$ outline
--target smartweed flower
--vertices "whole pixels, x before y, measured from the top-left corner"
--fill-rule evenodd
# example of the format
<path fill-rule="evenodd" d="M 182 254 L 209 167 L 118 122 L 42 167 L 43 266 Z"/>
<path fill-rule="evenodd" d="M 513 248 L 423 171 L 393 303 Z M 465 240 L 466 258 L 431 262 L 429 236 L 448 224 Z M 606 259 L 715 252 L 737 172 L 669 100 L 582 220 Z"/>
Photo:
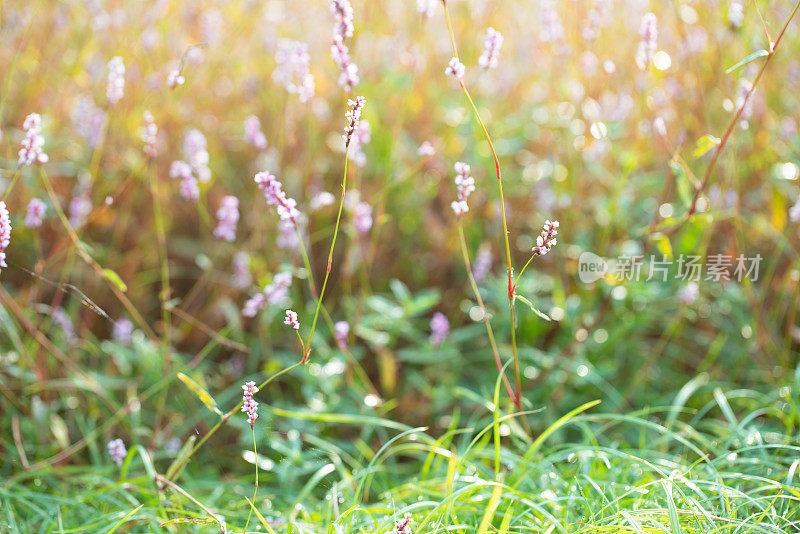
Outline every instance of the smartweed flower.
<path fill-rule="evenodd" d="M 353 37 L 353 11 L 349 0 L 331 0 L 331 7 L 334 14 L 335 20 L 333 43 L 331 47 L 331 56 L 342 72 L 337 83 L 349 92 L 359 83 L 358 68 L 351 60 L 348 47 L 344 44 L 345 38 Z"/>
<path fill-rule="evenodd" d="M 118 56 L 114 56 L 108 63 L 108 67 L 109 71 L 108 76 L 108 81 L 106 93 L 107 98 L 110 104 L 115 104 L 123 97 L 125 81 L 125 66 L 122 57 Z"/>
<path fill-rule="evenodd" d="M 169 88 L 173 89 L 185 83 L 185 78 L 180 74 L 179 70 L 175 69 L 170 71 L 167 77 L 166 83 Z"/>
<path fill-rule="evenodd" d="M 73 324 L 67 313 L 60 307 L 56 307 L 51 312 L 51 317 L 54 323 L 61 329 L 64 340 L 69 346 L 75 346 L 79 341 Z"/>
<path fill-rule="evenodd" d="M 353 209 L 353 223 L 356 230 L 359 234 L 366 234 L 371 228 L 373 224 L 372 211 L 372 207 L 365 202 L 362 201 L 357 203 Z"/>
<path fill-rule="evenodd" d="M 239 218 L 239 201 L 237 197 L 229 195 L 222 198 L 220 206 L 216 214 L 218 220 L 218 224 L 213 233 L 214 237 L 232 242 L 236 239 L 236 229 Z"/>
<path fill-rule="evenodd" d="M 430 337 L 430 341 L 433 346 L 437 347 L 442 344 L 449 334 L 450 330 L 450 325 L 448 320 L 445 315 L 437 311 L 433 316 L 430 322 L 430 326 L 431 332 Z"/>
<path fill-rule="evenodd" d="M 211 177 L 211 172 L 208 166 L 209 160 L 209 154 L 207 150 L 207 144 L 205 136 L 198 129 L 191 129 L 186 132 L 184 139 L 184 154 L 189 164 L 200 182 L 208 182 Z"/>
<path fill-rule="evenodd" d="M 5 268 L 7 267 L 6 260 L 6 250 L 10 243 L 10 240 L 12 228 L 8 210 L 4 201 L 0 201 L 0 267 Z"/>
<path fill-rule="evenodd" d="M 315 91 L 314 78 L 309 69 L 310 59 L 307 45 L 301 42 L 283 39 L 278 42 L 278 46 L 275 55 L 276 67 L 272 75 L 274 81 L 283 85 L 290 94 L 297 94 L 300 101 L 304 103 L 309 101 L 313 98 Z"/>
<path fill-rule="evenodd" d="M 75 186 L 72 199 L 70 201 L 68 209 L 69 211 L 69 222 L 73 229 L 77 229 L 83 226 L 86 222 L 88 217 L 92 210 L 91 193 L 91 182 L 87 180 L 80 182 Z"/>
<path fill-rule="evenodd" d="M 445 70 L 445 74 L 449 77 L 454 77 L 460 80 L 462 79 L 465 73 L 465 67 L 457 57 L 453 57 L 449 62 Z"/>
<path fill-rule="evenodd" d="M 463 162 L 458 162 L 453 166 L 456 173 L 455 182 L 457 189 L 457 200 L 451 203 L 451 207 L 457 216 L 459 216 L 469 211 L 467 200 L 471 193 L 475 191 L 475 181 L 470 175 L 470 166 Z"/>
<path fill-rule="evenodd" d="M 127 455 L 127 450 L 124 443 L 121 439 L 117 438 L 108 442 L 107 446 L 109 454 L 114 462 L 119 466 L 121 466 L 124 460 Z"/>
<path fill-rule="evenodd" d="M 636 62 L 640 69 L 645 70 L 653 59 L 657 46 L 657 18 L 654 13 L 649 12 L 644 15 L 641 22 L 641 27 L 640 31 L 642 38 L 638 46 L 636 57 Z"/>
<path fill-rule="evenodd" d="M 199 191 L 198 182 L 193 173 L 191 166 L 186 162 L 178 160 L 172 162 L 169 174 L 171 178 L 181 178 L 180 189 L 180 194 L 184 199 L 196 202 L 199 198 Z"/>
<path fill-rule="evenodd" d="M 285 317 L 284 324 L 289 326 L 298 331 L 300 326 L 299 323 L 297 313 L 291 310 L 285 310 Z"/>
<path fill-rule="evenodd" d="M 732 0 L 730 3 L 728 13 L 728 18 L 730 23 L 733 28 L 738 28 L 742 25 L 744 16 L 743 12 L 744 8 L 741 2 L 737 0 Z"/>
<path fill-rule="evenodd" d="M 482 283 L 486 278 L 491 270 L 493 259 L 491 251 L 488 246 L 482 246 L 479 250 L 472 267 L 474 280 L 478 284 Z"/>
<path fill-rule="evenodd" d="M 264 287 L 262 291 L 251 298 L 245 303 L 242 313 L 245 317 L 254 317 L 258 311 L 264 309 L 268 305 L 275 305 L 284 304 L 288 299 L 288 289 L 291 284 L 291 274 L 287 272 L 276 274 L 272 283 Z"/>
<path fill-rule="evenodd" d="M 361 116 L 366 100 L 364 96 L 359 96 L 354 100 L 348 100 L 348 105 L 350 109 L 346 112 L 345 116 L 347 120 L 347 123 L 343 137 L 346 147 L 349 147 L 354 134 L 358 129 Z"/>
<path fill-rule="evenodd" d="M 338 348 L 343 351 L 346 349 L 348 342 L 348 337 L 350 329 L 350 324 L 346 321 L 340 321 L 334 324 L 334 337 Z"/>
<path fill-rule="evenodd" d="M 556 236 L 558 235 L 559 221 L 554 221 L 546 220 L 543 226 L 543 230 L 536 240 L 536 244 L 533 248 L 533 256 L 542 256 L 548 253 L 551 248 L 557 244 Z"/>
<path fill-rule="evenodd" d="M 252 284 L 252 276 L 250 272 L 250 257 L 248 253 L 243 251 L 239 251 L 233 256 L 232 263 L 233 272 L 232 279 L 233 286 L 239 288 L 246 288 Z"/>
<path fill-rule="evenodd" d="M 437 0 L 417 0 L 416 6 L 417 8 L 417 12 L 421 14 L 423 17 L 428 18 L 432 17 L 434 13 L 437 4 Z"/>
<path fill-rule="evenodd" d="M 133 329 L 133 323 L 128 319 L 123 317 L 117 320 L 114 324 L 112 330 L 112 338 L 123 346 L 131 346 L 131 341 Z"/>
<path fill-rule="evenodd" d="M 35 198 L 28 203 L 25 221 L 26 228 L 36 228 L 41 227 L 46 210 L 46 205 L 41 199 Z M 0 222 L 2 219 L 0 215 Z"/>
<path fill-rule="evenodd" d="M 254 424 L 258 416 L 257 412 L 258 402 L 254 400 L 253 396 L 260 390 L 253 381 L 249 381 L 242 386 L 243 392 L 243 403 L 241 411 L 247 414 L 247 420 L 253 430 Z"/>
<path fill-rule="evenodd" d="M 479 59 L 479 65 L 485 69 L 496 68 L 498 64 L 498 55 L 503 43 L 503 35 L 492 27 L 489 27 L 486 31 L 484 39 L 484 50 Z"/>
<path fill-rule="evenodd" d="M 260 120 L 254 115 L 250 115 L 245 119 L 244 123 L 245 137 L 246 141 L 255 147 L 262 150 L 267 147 L 267 142 L 265 134 L 261 130 Z"/>
<path fill-rule="evenodd" d="M 25 133 L 25 137 L 22 142 L 22 147 L 18 153 L 19 158 L 18 165 L 30 165 L 35 162 L 46 163 L 49 159 L 48 155 L 43 152 L 44 138 L 41 132 L 41 116 L 35 112 L 26 117 L 23 126 Z"/>
<path fill-rule="evenodd" d="M 262 171 L 255 175 L 254 180 L 258 187 L 264 191 L 264 195 L 268 205 L 273 205 L 282 221 L 288 221 L 297 227 L 297 221 L 301 214 L 297 208 L 297 204 L 295 200 L 286 196 L 285 192 L 282 189 L 282 184 L 269 171 Z"/>
<path fill-rule="evenodd" d="M 394 522 L 393 529 L 385 534 L 412 534 L 412 530 L 410 525 L 412 517 L 410 513 L 406 513 L 403 517 L 395 520 Z"/>
<path fill-rule="evenodd" d="M 78 95 L 71 111 L 71 118 L 74 130 L 83 137 L 87 144 L 92 148 L 97 147 L 100 141 L 106 121 L 106 112 L 100 108 L 96 106 L 92 98 L 85 95 Z"/>
<path fill-rule="evenodd" d="M 436 151 L 432 144 L 428 141 L 424 141 L 419 147 L 417 153 L 421 156 L 426 157 L 430 157 L 434 155 Z"/>
<path fill-rule="evenodd" d="M 149 157 L 155 157 L 157 154 L 156 141 L 157 143 L 158 126 L 154 123 L 154 118 L 150 111 L 144 111 L 144 126 L 142 130 L 142 139 L 145 144 L 145 154 Z"/>

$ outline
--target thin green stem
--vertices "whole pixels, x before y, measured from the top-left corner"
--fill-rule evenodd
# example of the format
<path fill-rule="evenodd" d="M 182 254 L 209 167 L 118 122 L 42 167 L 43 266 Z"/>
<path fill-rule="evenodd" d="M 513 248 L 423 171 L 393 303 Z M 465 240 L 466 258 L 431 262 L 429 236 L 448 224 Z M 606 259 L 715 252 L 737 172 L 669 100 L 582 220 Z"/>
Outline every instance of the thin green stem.
<path fill-rule="evenodd" d="M 514 287 L 517 287 L 516 286 L 521 278 L 521 277 L 528 266 L 536 255 L 535 254 L 530 257 L 518 274 L 514 281 Z"/>
<path fill-rule="evenodd" d="M 17 167 L 13 176 L 11 182 L 4 193 L 3 198 L 2 196 L 2 201 L 5 202 L 11 191 L 15 185 L 21 173 L 19 164 Z"/>
<path fill-rule="evenodd" d="M 162 311 L 163 333 L 163 341 L 164 353 L 168 367 L 169 365 L 169 355 L 171 340 L 171 314 L 167 304 L 170 299 L 171 294 L 169 269 L 165 227 L 160 196 L 159 197 L 158 178 L 152 164 L 152 160 L 148 159 L 148 165 L 150 173 L 150 177 L 151 195 L 153 199 L 154 207 L 154 214 L 157 236 L 157 241 L 159 249 L 161 282 L 161 289 L 160 298 Z"/>
<path fill-rule="evenodd" d="M 521 379 L 519 373 L 519 366 L 515 332 L 514 287 L 512 279 L 513 273 L 513 267 L 510 250 L 509 236 L 499 160 L 490 135 L 466 86 L 463 79 L 459 79 L 459 83 L 485 136 L 494 160 L 499 192 L 506 256 L 508 285 L 507 289 L 511 320 L 512 342 L 512 351 L 514 363 L 516 389 L 515 394 L 517 399 L 521 399 Z M 451 20 L 446 1 L 443 1 L 445 15 L 454 57 L 458 59 L 458 54 Z"/>
<path fill-rule="evenodd" d="M 255 505 L 258 487 L 258 481 L 259 477 L 258 472 L 258 458 L 256 440 L 254 426 L 252 426 L 253 435 L 254 451 L 255 477 L 254 492 L 252 500 L 252 506 L 250 506 L 250 512 L 245 526 L 242 534 L 246 534 L 249 523 L 251 519 L 253 509 Z"/>
<path fill-rule="evenodd" d="M 294 225 L 298 237 L 301 255 L 307 273 L 310 289 L 313 297 L 317 296 L 316 288 L 313 273 L 305 245 L 304 239 L 300 231 L 297 222 Z"/>
<path fill-rule="evenodd" d="M 332 240 L 327 263 L 326 271 L 311 328 L 308 339 L 305 344 L 304 354 L 301 363 L 305 364 L 308 360 L 311 348 L 311 343 L 316 326 L 329 276 L 331 271 L 334 248 L 338 233 L 345 197 L 348 166 L 349 142 L 346 147 L 345 154 L 344 170 L 342 184 L 342 189 L 339 207 Z"/>
<path fill-rule="evenodd" d="M 458 227 L 462 254 L 464 261 L 467 274 L 471 287 L 479 306 L 486 329 L 498 371 L 502 378 L 509 397 L 516 406 L 518 404 L 518 400 L 513 391 L 510 382 L 506 376 L 496 343 L 492 327 L 491 326 L 486 308 L 473 274 L 461 218 L 459 216 Z"/>

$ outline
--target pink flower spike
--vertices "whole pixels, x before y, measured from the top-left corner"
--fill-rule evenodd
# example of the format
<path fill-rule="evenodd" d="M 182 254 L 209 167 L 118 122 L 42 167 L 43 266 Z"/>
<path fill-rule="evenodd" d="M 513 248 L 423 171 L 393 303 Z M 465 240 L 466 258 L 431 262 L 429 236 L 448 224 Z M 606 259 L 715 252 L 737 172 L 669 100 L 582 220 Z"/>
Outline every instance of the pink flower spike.
<path fill-rule="evenodd" d="M 362 112 L 367 100 L 363 96 L 359 96 L 354 100 L 348 100 L 348 105 L 350 108 L 345 114 L 347 121 L 347 123 L 343 137 L 347 148 L 350 144 L 354 134 L 358 130 Z"/>
<path fill-rule="evenodd" d="M 117 466 L 121 466 L 124 460 L 127 455 L 127 450 L 124 443 L 121 439 L 117 438 L 108 442 L 107 446 L 110 456 Z"/>
<path fill-rule="evenodd" d="M 448 77 L 454 77 L 460 80 L 462 79 L 465 73 L 465 67 L 457 57 L 453 57 L 449 62 L 445 72 Z"/>
<path fill-rule="evenodd" d="M 457 200 L 451 203 L 451 207 L 455 213 L 459 216 L 469 211 L 469 207 L 467 201 L 471 193 L 475 191 L 475 181 L 470 175 L 470 166 L 463 162 L 458 162 L 453 166 L 456 173 L 455 182 L 457 189 Z"/>
<path fill-rule="evenodd" d="M 243 391 L 243 403 L 241 411 L 247 414 L 247 419 L 252 429 L 258 416 L 257 412 L 258 402 L 254 400 L 253 396 L 260 390 L 253 381 L 245 383 L 242 387 Z"/>
<path fill-rule="evenodd" d="M 22 147 L 18 152 L 19 159 L 17 163 L 21 166 L 26 165 L 30 165 L 35 162 L 42 163 L 46 163 L 49 159 L 48 155 L 43 152 L 43 148 L 45 140 L 42 134 L 41 119 L 40 115 L 36 113 L 32 113 L 27 116 L 23 124 L 25 132 L 25 137 L 22 142 Z"/>
<path fill-rule="evenodd" d="M 7 267 L 6 260 L 6 250 L 10 243 L 10 240 L 12 228 L 8 210 L 4 201 L 0 201 L 0 267 L 5 268 Z"/>
<path fill-rule="evenodd" d="M 236 239 L 236 229 L 239 218 L 239 201 L 237 197 L 229 195 L 224 197 L 216 214 L 218 220 L 218 224 L 213 233 L 214 237 L 231 242 Z"/>
<path fill-rule="evenodd" d="M 261 130 L 260 120 L 255 115 L 251 115 L 246 118 L 244 122 L 245 138 L 247 142 L 257 148 L 262 150 L 267 147 L 267 142 L 265 134 Z"/>
<path fill-rule="evenodd" d="M 533 248 L 533 256 L 542 256 L 548 253 L 551 248 L 557 244 L 556 236 L 558 235 L 559 222 L 546 220 L 543 226 L 543 230 L 536 240 L 536 244 Z"/>
<path fill-rule="evenodd" d="M 284 324 L 290 326 L 296 330 L 299 330 L 300 326 L 298 319 L 297 313 L 291 310 L 286 310 L 286 314 Z"/>
<path fill-rule="evenodd" d="M 173 70 L 169 72 L 166 83 L 169 88 L 173 89 L 185 83 L 185 79 L 178 70 Z"/>
<path fill-rule="evenodd" d="M 123 60 L 120 56 L 114 56 L 108 63 L 108 67 L 109 71 L 108 76 L 108 82 L 106 95 L 110 104 L 116 104 L 123 97 L 125 81 L 125 66 Z"/>
<path fill-rule="evenodd" d="M 36 228 L 41 227 L 46 210 L 46 205 L 41 199 L 35 198 L 28 203 L 25 221 L 26 228 Z"/>

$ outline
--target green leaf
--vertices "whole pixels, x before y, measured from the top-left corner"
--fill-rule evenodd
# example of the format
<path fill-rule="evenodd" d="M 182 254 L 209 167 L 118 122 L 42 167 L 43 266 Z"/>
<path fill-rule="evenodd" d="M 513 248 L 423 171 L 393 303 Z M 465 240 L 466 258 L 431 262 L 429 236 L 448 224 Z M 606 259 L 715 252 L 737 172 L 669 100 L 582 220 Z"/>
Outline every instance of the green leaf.
<path fill-rule="evenodd" d="M 105 268 L 102 271 L 105 277 L 120 289 L 123 293 L 127 292 L 127 286 L 118 273 L 111 269 Z"/>
<path fill-rule="evenodd" d="M 190 435 L 190 437 L 185 441 L 178 454 L 166 472 L 166 479 L 175 480 L 185 466 L 194 446 L 196 439 L 196 435 Z"/>
<path fill-rule="evenodd" d="M 518 299 L 524 303 L 535 313 L 542 318 L 547 321 L 553 321 L 549 316 L 542 312 L 533 305 L 533 303 L 521 295 L 515 293 L 515 298 Z"/>
<path fill-rule="evenodd" d="M 717 146 L 721 141 L 720 139 L 708 134 L 700 138 L 696 143 L 695 149 L 693 154 L 695 158 L 700 158 L 713 148 Z"/>
<path fill-rule="evenodd" d="M 758 58 L 767 56 L 769 55 L 769 51 L 765 49 L 762 49 L 752 53 L 733 66 L 726 70 L 726 74 L 729 74 Z"/>
<path fill-rule="evenodd" d="M 177 376 L 203 403 L 207 408 L 221 416 L 222 412 L 218 409 L 216 401 L 213 398 L 206 390 L 186 375 L 179 372 Z"/>
<path fill-rule="evenodd" d="M 125 516 L 110 529 L 107 534 L 111 534 L 117 530 L 121 526 L 133 515 L 145 505 L 140 505 L 135 508 Z"/>

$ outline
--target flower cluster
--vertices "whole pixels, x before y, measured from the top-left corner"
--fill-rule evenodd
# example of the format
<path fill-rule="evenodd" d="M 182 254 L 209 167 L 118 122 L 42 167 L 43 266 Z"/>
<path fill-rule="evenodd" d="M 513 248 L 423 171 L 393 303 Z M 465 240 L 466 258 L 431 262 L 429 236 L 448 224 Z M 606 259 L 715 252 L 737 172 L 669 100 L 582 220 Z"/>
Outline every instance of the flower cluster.
<path fill-rule="evenodd" d="M 331 56 L 342 72 L 337 83 L 349 92 L 360 82 L 357 65 L 351 61 L 348 47 L 344 44 L 345 38 L 352 37 L 354 29 L 353 24 L 353 11 L 349 0 L 331 0 L 331 8 L 334 14 L 335 20 L 333 39 L 333 43 L 331 47 Z"/>
<path fill-rule="evenodd" d="M 554 221 L 546 220 L 543 226 L 543 230 L 536 240 L 536 244 L 533 248 L 533 256 L 542 256 L 549 252 L 551 248 L 557 244 L 556 236 L 558 235 L 559 221 Z"/>
<path fill-rule="evenodd" d="M 236 231 L 239 218 L 239 201 L 237 197 L 229 195 L 222 198 L 220 206 L 216 214 L 218 224 L 213 233 L 215 238 L 222 239 L 231 242 L 236 239 Z"/>
<path fill-rule="evenodd" d="M 431 332 L 430 337 L 430 341 L 433 346 L 437 347 L 443 343 L 449 334 L 450 330 L 450 325 L 448 320 L 445 315 L 440 312 L 436 312 L 433 316 L 430 322 L 430 326 Z"/>
<path fill-rule="evenodd" d="M 653 59 L 657 46 L 657 18 L 655 14 L 648 12 L 642 18 L 640 31 L 642 38 L 638 46 L 636 57 L 636 62 L 640 69 L 645 70 Z"/>
<path fill-rule="evenodd" d="M 108 63 L 108 67 L 109 71 L 108 76 L 108 81 L 106 93 L 107 98 L 110 104 L 115 104 L 123 97 L 125 81 L 125 66 L 123 60 L 120 56 L 114 56 Z"/>
<path fill-rule="evenodd" d="M 424 141 L 419 147 L 417 152 L 419 156 L 430 157 L 435 155 L 435 149 L 433 145 L 428 141 Z"/>
<path fill-rule="evenodd" d="M 452 57 L 448 64 L 446 68 L 445 73 L 448 77 L 454 77 L 460 80 L 462 79 L 465 73 L 465 67 L 457 57 Z"/>
<path fill-rule="evenodd" d="M 350 324 L 346 321 L 340 321 L 334 324 L 334 337 L 338 348 L 343 351 L 346 349 L 348 342 L 348 337 L 350 329 Z"/>
<path fill-rule="evenodd" d="M 7 267 L 6 260 L 6 254 L 5 252 L 10 243 L 10 240 L 12 228 L 8 210 L 4 201 L 0 201 L 0 267 L 5 268 Z"/>
<path fill-rule="evenodd" d="M 207 149 L 207 144 L 205 136 L 198 129 L 191 129 L 186 132 L 184 139 L 184 153 L 188 162 L 196 174 L 199 181 L 204 183 L 209 181 L 211 177 L 211 172 L 208 166 L 210 159 Z"/>
<path fill-rule="evenodd" d="M 469 207 L 467 201 L 470 194 L 476 190 L 474 178 L 470 176 L 470 166 L 463 162 L 455 162 L 454 169 L 456 173 L 455 182 L 457 189 L 457 200 L 452 202 L 451 206 L 456 215 L 461 215 L 469 211 Z"/>
<path fill-rule="evenodd" d="M 272 284 L 265 286 L 262 291 L 251 298 L 245 303 L 242 313 L 245 317 L 254 317 L 258 311 L 264 309 L 268 305 L 277 305 L 285 303 L 288 299 L 288 289 L 291 283 L 291 274 L 287 272 L 283 272 L 274 276 Z"/>
<path fill-rule="evenodd" d="M 106 112 L 100 108 L 96 106 L 92 98 L 86 95 L 78 95 L 71 111 L 71 118 L 75 131 L 82 136 L 88 145 L 92 148 L 98 147 L 106 122 Z"/>
<path fill-rule="evenodd" d="M 155 124 L 153 114 L 147 110 L 144 113 L 144 126 L 142 130 L 142 139 L 145 144 L 145 154 L 149 157 L 155 157 L 157 154 L 156 141 L 157 143 L 158 126 Z"/>
<path fill-rule="evenodd" d="M 121 439 L 117 438 L 108 442 L 107 446 L 109 454 L 114 462 L 119 466 L 121 466 L 124 460 L 127 455 L 127 450 L 124 443 Z"/>
<path fill-rule="evenodd" d="M 742 25 L 744 17 L 744 13 L 743 12 L 744 8 L 741 2 L 737 0 L 732 0 L 729 6 L 728 17 L 730 23 L 734 28 L 738 28 Z"/>
<path fill-rule="evenodd" d="M 250 115 L 244 120 L 245 140 L 256 148 L 263 150 L 267 147 L 267 142 L 265 134 L 261 130 L 260 120 L 254 115 Z"/>
<path fill-rule="evenodd" d="M 252 284 L 252 276 L 250 272 L 250 257 L 248 253 L 243 251 L 239 251 L 233 256 L 232 263 L 233 273 L 231 281 L 234 287 L 241 288 L 246 288 Z"/>
<path fill-rule="evenodd" d="M 315 92 L 314 76 L 310 73 L 310 58 L 307 45 L 302 42 L 285 39 L 278 41 L 278 45 L 275 55 L 276 67 L 272 75 L 274 81 L 283 85 L 289 93 L 298 95 L 299 100 L 304 103 L 312 99 Z"/>
<path fill-rule="evenodd" d="M 483 282 L 491 271 L 493 256 L 489 247 L 482 246 L 479 250 L 474 261 L 472 268 L 473 277 L 476 283 L 479 284 Z"/>
<path fill-rule="evenodd" d="M 179 70 L 175 69 L 170 71 L 167 77 L 166 83 L 169 88 L 173 89 L 185 83 L 185 78 L 181 75 Z"/>
<path fill-rule="evenodd" d="M 543 43 L 556 43 L 564 40 L 565 32 L 560 17 L 552 0 L 543 0 L 540 8 L 541 24 L 541 32 L 540 37 Z"/>
<path fill-rule="evenodd" d="M 178 160 L 172 162 L 169 174 L 171 178 L 181 178 L 180 189 L 180 194 L 184 199 L 196 202 L 199 198 L 199 191 L 198 182 L 192 171 L 191 166 L 186 162 Z"/>
<path fill-rule="evenodd" d="M 87 180 L 83 180 L 76 185 L 73 191 L 73 196 L 69 204 L 69 222 L 73 229 L 77 229 L 83 226 L 86 222 L 92 210 L 91 193 L 91 181 Z"/>
<path fill-rule="evenodd" d="M 479 58 L 479 65 L 485 69 L 496 68 L 498 64 L 498 55 L 503 43 L 503 35 L 492 27 L 489 27 L 486 31 L 484 39 L 484 50 Z"/>
<path fill-rule="evenodd" d="M 433 16 L 436 5 L 436 0 L 417 0 L 416 6 L 417 8 L 417 12 L 421 14 L 424 18 L 429 18 Z"/>
<path fill-rule="evenodd" d="M 284 324 L 289 326 L 298 331 L 300 326 L 297 313 L 291 310 L 285 310 L 285 317 Z"/>
<path fill-rule="evenodd" d="M 402 518 L 396 519 L 394 521 L 393 529 L 384 534 L 412 534 L 412 530 L 410 525 L 412 517 L 410 513 L 406 513 Z"/>
<path fill-rule="evenodd" d="M 50 159 L 47 154 L 43 152 L 44 138 L 41 132 L 41 116 L 35 112 L 26 117 L 23 126 L 25 133 L 25 137 L 22 142 L 22 147 L 18 153 L 19 158 L 18 165 L 30 165 L 35 162 L 44 163 Z"/>
<path fill-rule="evenodd" d="M 247 414 L 247 420 L 252 429 L 256 420 L 258 417 L 257 410 L 258 406 L 258 402 L 254 400 L 253 396 L 260 390 L 253 381 L 249 381 L 242 386 L 243 392 L 243 403 L 241 411 Z"/>
<path fill-rule="evenodd" d="M 55 324 L 61 329 L 62 335 L 66 344 L 71 347 L 77 345 L 79 341 L 73 324 L 68 314 L 61 307 L 57 307 L 51 310 L 51 317 L 54 324 Z"/>
<path fill-rule="evenodd" d="M 114 324 L 112 330 L 112 338 L 123 346 L 130 346 L 132 341 L 133 323 L 128 319 L 123 317 L 117 320 Z"/>
<path fill-rule="evenodd" d="M 41 227 L 46 210 L 46 205 L 41 199 L 35 198 L 28 203 L 25 221 L 26 228 L 36 228 Z"/>
<path fill-rule="evenodd" d="M 348 105 L 350 108 L 346 113 L 347 124 L 343 138 L 345 142 L 345 146 L 349 147 L 351 141 L 355 133 L 359 127 L 362 112 L 366 102 L 365 97 L 359 96 L 354 100 L 348 100 Z"/>
<path fill-rule="evenodd" d="M 353 224 L 357 232 L 362 235 L 368 233 L 373 224 L 372 212 L 372 208 L 368 203 L 361 201 L 356 204 L 353 209 Z"/>
<path fill-rule="evenodd" d="M 297 221 L 300 216 L 300 211 L 296 208 L 297 204 L 295 200 L 286 196 L 285 192 L 282 189 L 282 184 L 269 171 L 264 171 L 256 174 L 254 180 L 258 187 L 264 191 L 264 195 L 268 205 L 273 205 L 282 221 L 288 221 L 297 227 Z"/>

